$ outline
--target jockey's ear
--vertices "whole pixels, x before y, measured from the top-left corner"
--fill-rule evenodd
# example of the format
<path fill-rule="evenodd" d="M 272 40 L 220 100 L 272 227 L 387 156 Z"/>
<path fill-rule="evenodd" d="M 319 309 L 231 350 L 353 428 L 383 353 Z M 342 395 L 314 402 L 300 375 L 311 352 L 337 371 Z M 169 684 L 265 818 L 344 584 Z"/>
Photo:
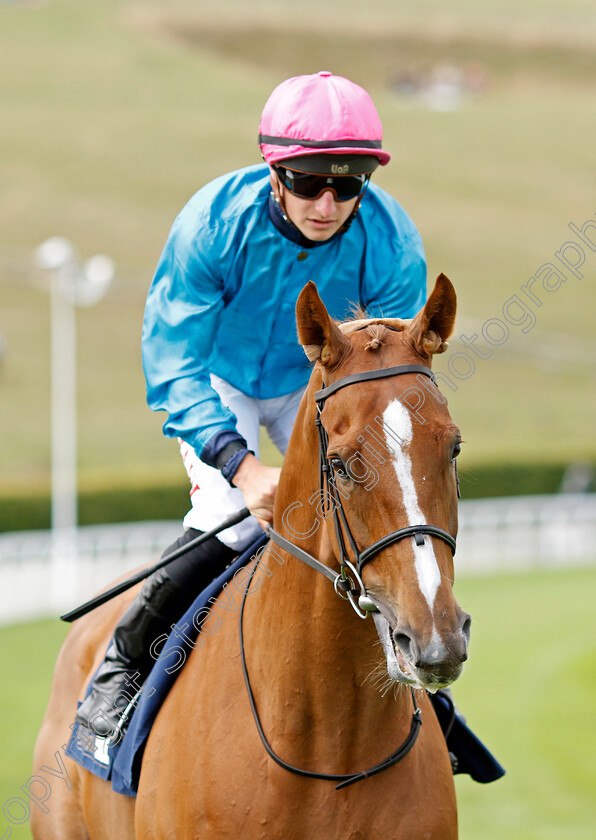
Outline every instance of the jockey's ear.
<path fill-rule="evenodd" d="M 411 342 L 418 354 L 424 357 L 428 357 L 436 353 L 443 353 L 448 347 L 447 341 L 451 335 L 454 328 L 457 305 L 456 293 L 451 282 L 442 272 L 437 278 L 434 288 L 424 307 L 415 317 L 406 328 L 405 335 Z"/>
<path fill-rule="evenodd" d="M 310 280 L 302 290 L 298 298 L 296 308 L 296 317 L 299 340 L 308 359 L 312 362 L 319 361 L 326 367 L 335 367 L 343 360 L 352 347 L 351 343 L 342 333 L 336 324 L 330 317 L 323 303 L 320 298 L 315 284 Z"/>

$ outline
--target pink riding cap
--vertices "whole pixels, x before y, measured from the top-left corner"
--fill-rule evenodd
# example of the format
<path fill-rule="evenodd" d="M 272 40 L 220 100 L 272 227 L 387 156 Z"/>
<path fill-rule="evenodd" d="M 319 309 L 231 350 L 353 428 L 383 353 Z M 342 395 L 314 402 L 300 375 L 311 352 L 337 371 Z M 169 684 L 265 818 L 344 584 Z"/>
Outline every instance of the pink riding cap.
<path fill-rule="evenodd" d="M 370 95 L 358 85 L 341 76 L 334 75 L 327 70 L 315 74 L 292 77 L 275 88 L 264 107 L 259 128 L 259 145 L 266 162 L 272 164 L 288 158 L 311 155 L 330 154 L 373 155 L 383 166 L 389 162 L 391 155 L 382 150 L 382 125 Z"/>

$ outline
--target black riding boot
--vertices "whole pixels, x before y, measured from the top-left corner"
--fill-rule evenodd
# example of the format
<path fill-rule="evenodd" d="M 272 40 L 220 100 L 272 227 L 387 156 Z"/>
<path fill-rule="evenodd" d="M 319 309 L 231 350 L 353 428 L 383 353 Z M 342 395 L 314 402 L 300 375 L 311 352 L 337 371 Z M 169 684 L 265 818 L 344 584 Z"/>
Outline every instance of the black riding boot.
<path fill-rule="evenodd" d="M 155 656 L 151 651 L 152 643 L 160 636 L 170 631 L 171 627 L 191 605 L 198 593 L 216 577 L 235 556 L 234 552 L 214 537 L 175 560 L 166 568 L 158 570 L 145 581 L 139 593 L 118 624 L 104 660 L 97 673 L 92 690 L 77 711 L 75 719 L 100 737 L 108 737 L 115 732 L 123 712 L 142 685 L 155 661 Z M 166 550 L 165 555 L 202 533 L 192 529 Z"/>
<path fill-rule="evenodd" d="M 107 737 L 114 733 L 123 712 L 142 685 L 154 661 L 150 653 L 151 643 L 165 632 L 169 632 L 170 625 L 180 617 L 178 610 L 181 589 L 169 576 L 163 568 L 145 580 L 139 593 L 118 624 L 104 660 L 96 675 L 92 691 L 78 709 L 75 719 L 82 723 L 98 736 Z"/>

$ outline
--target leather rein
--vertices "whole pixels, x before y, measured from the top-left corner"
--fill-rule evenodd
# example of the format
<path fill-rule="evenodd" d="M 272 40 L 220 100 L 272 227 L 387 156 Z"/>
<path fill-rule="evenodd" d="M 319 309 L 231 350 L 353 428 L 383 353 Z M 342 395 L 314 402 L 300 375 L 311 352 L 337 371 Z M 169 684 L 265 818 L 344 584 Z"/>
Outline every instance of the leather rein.
<path fill-rule="evenodd" d="M 322 493 L 324 517 L 332 511 L 339 552 L 340 573 L 336 572 L 302 549 L 287 540 L 271 528 L 268 533 L 271 541 L 332 581 L 337 594 L 350 602 L 358 616 L 365 620 L 370 612 L 379 611 L 367 593 L 361 575 L 362 568 L 386 547 L 407 537 L 414 537 L 417 545 L 424 545 L 425 536 L 436 537 L 446 542 L 455 554 L 456 541 L 448 532 L 435 526 L 424 524 L 404 527 L 387 534 L 362 551 L 357 546 L 349 526 L 333 476 L 333 468 L 327 455 L 328 437 L 321 418 L 325 400 L 342 388 L 355 383 L 411 373 L 426 375 L 436 386 L 436 381 L 430 369 L 420 365 L 402 365 L 348 375 L 316 392 L 317 416 L 315 422 L 318 431 L 319 449 L 320 485 Z M 302 777 L 340 782 L 335 787 L 339 790 L 395 765 L 409 753 L 417 739 L 422 721 L 413 688 L 410 688 L 414 709 L 410 730 L 404 742 L 389 756 L 372 768 L 348 774 L 330 774 L 304 770 L 287 762 L 277 755 L 266 738 L 259 716 L 248 673 L 245 651 L 243 621 L 246 598 L 251 582 L 260 562 L 260 557 L 255 564 L 243 597 L 239 619 L 241 665 L 251 708 L 259 736 L 269 756 L 281 767 Z M 349 543 L 353 556 L 353 561 L 349 557 L 345 540 Z"/>

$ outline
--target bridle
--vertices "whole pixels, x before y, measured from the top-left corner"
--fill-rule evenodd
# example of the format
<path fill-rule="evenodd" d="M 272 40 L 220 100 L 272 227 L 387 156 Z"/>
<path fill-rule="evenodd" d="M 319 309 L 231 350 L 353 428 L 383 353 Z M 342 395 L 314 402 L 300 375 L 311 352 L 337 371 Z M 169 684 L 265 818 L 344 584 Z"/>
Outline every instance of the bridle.
<path fill-rule="evenodd" d="M 428 524 L 409 526 L 393 531 L 360 552 L 349 526 L 337 487 L 332 477 L 333 468 L 327 456 L 328 437 L 321 418 L 326 399 L 342 388 L 355 383 L 411 373 L 417 373 L 429 377 L 436 387 L 436 381 L 429 368 L 412 364 L 351 374 L 316 392 L 317 416 L 315 422 L 318 430 L 319 450 L 320 485 L 324 517 L 332 511 L 339 552 L 340 573 L 336 572 L 270 528 L 268 533 L 271 541 L 332 581 L 337 594 L 350 602 L 356 613 L 363 619 L 378 609 L 368 595 L 361 576 L 362 568 L 386 547 L 407 537 L 414 537 L 417 545 L 424 545 L 425 536 L 436 537 L 446 542 L 455 554 L 456 539 L 445 530 Z M 267 739 L 260 720 L 248 672 L 245 653 L 243 620 L 246 598 L 252 578 L 258 568 L 260 557 L 254 566 L 242 600 L 239 623 L 241 665 L 251 708 L 259 736 L 268 754 L 278 765 L 295 774 L 308 778 L 335 781 L 338 790 L 383 771 L 396 764 L 408 754 L 416 742 L 422 721 L 414 690 L 410 688 L 414 709 L 409 733 L 403 743 L 389 756 L 372 768 L 348 774 L 319 773 L 302 769 L 287 762 L 277 755 Z M 354 560 L 350 560 L 346 546 L 346 538 L 352 551 Z M 459 495 L 459 482 L 456 469 L 457 486 Z"/>
<path fill-rule="evenodd" d="M 325 518 L 332 513 L 339 554 L 340 573 L 336 572 L 271 528 L 268 532 L 270 539 L 281 548 L 331 580 L 338 595 L 348 600 L 359 617 L 366 619 L 369 613 L 378 610 L 368 594 L 361 576 L 362 570 L 378 553 L 390 545 L 408 537 L 413 537 L 418 545 L 424 545 L 426 535 L 438 538 L 448 544 L 455 555 L 456 540 L 450 533 L 436 526 L 424 524 L 406 526 L 389 533 L 361 551 L 358 547 L 351 531 L 342 503 L 341 496 L 333 476 L 333 468 L 327 455 L 328 445 L 328 436 L 321 419 L 322 412 L 327 399 L 341 389 L 356 383 L 412 373 L 421 374 L 428 377 L 436 385 L 435 377 L 430 369 L 421 365 L 403 365 L 351 374 L 341 378 L 334 383 L 315 392 L 317 408 L 316 424 L 319 438 L 319 464 L 322 513 Z M 459 496 L 459 483 L 456 469 L 457 488 Z M 349 544 L 353 560 L 349 555 L 347 544 Z"/>

